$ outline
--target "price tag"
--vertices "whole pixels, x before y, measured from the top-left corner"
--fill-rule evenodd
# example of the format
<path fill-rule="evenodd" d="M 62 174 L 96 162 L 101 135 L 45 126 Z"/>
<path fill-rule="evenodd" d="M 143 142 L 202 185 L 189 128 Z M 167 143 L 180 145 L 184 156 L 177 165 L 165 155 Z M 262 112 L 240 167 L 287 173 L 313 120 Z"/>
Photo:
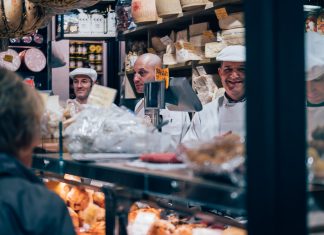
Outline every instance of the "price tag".
<path fill-rule="evenodd" d="M 164 80 L 165 81 L 166 89 L 169 87 L 169 69 L 167 68 L 160 68 L 156 67 L 155 70 L 155 79 L 156 81 L 160 81 Z"/>
<path fill-rule="evenodd" d="M 193 44 L 188 42 L 184 42 L 183 44 L 183 48 L 187 50 L 195 51 L 195 48 Z"/>
<path fill-rule="evenodd" d="M 228 17 L 228 15 L 226 9 L 227 8 L 222 7 L 224 8 L 215 9 L 215 13 L 218 20 L 224 19 L 224 18 Z"/>
<path fill-rule="evenodd" d="M 110 107 L 113 102 L 115 99 L 117 91 L 114 89 L 98 85 L 93 85 L 93 86 L 89 96 L 88 101 L 87 103 L 90 104 L 96 105 L 102 107 Z"/>
<path fill-rule="evenodd" d="M 4 54 L 3 60 L 7 62 L 12 63 L 13 61 L 13 56 L 8 54 L 6 54 L 5 56 Z"/>
<path fill-rule="evenodd" d="M 196 68 L 200 76 L 206 75 L 207 74 L 203 66 L 197 66 Z"/>
<path fill-rule="evenodd" d="M 169 36 L 165 36 L 165 37 L 160 38 L 160 40 L 165 46 L 169 46 L 168 45 L 173 43 L 173 42 Z"/>

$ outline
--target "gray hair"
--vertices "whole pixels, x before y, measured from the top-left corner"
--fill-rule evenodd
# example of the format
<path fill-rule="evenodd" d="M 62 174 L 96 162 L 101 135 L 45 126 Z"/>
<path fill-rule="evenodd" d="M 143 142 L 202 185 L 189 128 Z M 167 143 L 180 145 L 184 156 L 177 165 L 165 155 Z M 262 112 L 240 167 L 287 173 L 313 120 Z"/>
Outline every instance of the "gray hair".
<path fill-rule="evenodd" d="M 21 77 L 16 74 L 5 69 L 0 69 L 0 152 L 10 154 L 16 155 L 20 150 L 30 146 L 36 139 L 40 137 L 40 126 L 42 114 L 44 109 L 42 99 L 36 90 L 24 83 Z"/>

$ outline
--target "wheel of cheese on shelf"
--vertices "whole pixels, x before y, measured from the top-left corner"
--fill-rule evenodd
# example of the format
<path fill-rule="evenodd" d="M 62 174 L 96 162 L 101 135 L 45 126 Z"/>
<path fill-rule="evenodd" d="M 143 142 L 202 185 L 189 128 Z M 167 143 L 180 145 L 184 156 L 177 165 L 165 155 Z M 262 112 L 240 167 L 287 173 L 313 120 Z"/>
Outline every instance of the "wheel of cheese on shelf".
<path fill-rule="evenodd" d="M 245 28 L 234 28 L 236 29 L 223 30 L 221 34 L 223 41 L 228 45 L 244 45 L 245 43 Z"/>
<path fill-rule="evenodd" d="M 133 0 L 132 2 L 131 9 L 133 18 L 136 24 L 144 24 L 149 23 L 156 22 L 158 17 L 157 16 L 156 6 L 155 1 L 149 0 Z"/>
<path fill-rule="evenodd" d="M 184 11 L 188 11 L 193 10 L 198 8 L 202 8 L 206 6 L 205 5 L 210 1 L 206 0 L 181 0 L 181 4 L 183 12 Z"/>
<path fill-rule="evenodd" d="M 178 14 L 182 13 L 182 9 L 181 7 L 180 0 L 156 0 L 156 6 L 157 12 L 159 17 L 163 18 L 167 18 L 178 15 Z"/>
<path fill-rule="evenodd" d="M 21 59 L 29 70 L 33 72 L 39 72 L 43 70 L 46 66 L 46 58 L 43 52 L 40 50 L 36 48 L 30 48 L 19 53 L 19 55 Z"/>
<path fill-rule="evenodd" d="M 234 13 L 230 14 L 226 17 L 219 20 L 219 27 L 224 30 L 229 29 L 240 28 L 244 28 L 244 16 L 243 12 L 236 12 L 238 13 Z"/>
<path fill-rule="evenodd" d="M 12 71 L 17 71 L 19 68 L 21 64 L 21 60 L 18 53 L 15 50 L 11 49 L 6 50 L 8 51 L 0 52 L 0 67 L 2 67 Z"/>

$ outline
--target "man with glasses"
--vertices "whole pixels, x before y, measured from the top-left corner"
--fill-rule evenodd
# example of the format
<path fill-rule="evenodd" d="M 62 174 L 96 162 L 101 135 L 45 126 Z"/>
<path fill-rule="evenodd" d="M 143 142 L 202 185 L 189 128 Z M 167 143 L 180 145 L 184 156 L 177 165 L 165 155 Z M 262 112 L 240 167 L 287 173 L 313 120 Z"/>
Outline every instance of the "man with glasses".
<path fill-rule="evenodd" d="M 155 81 L 155 67 L 162 68 L 162 63 L 161 59 L 156 54 L 147 53 L 138 57 L 134 65 L 134 83 L 136 91 L 139 95 L 144 93 L 144 83 L 148 81 Z M 179 144 L 182 138 L 186 132 L 188 128 L 190 123 L 190 119 L 188 113 L 184 112 L 169 111 L 168 109 L 159 110 L 162 117 L 163 121 L 169 121 L 166 125 L 162 127 L 162 132 L 170 135 L 172 140 L 172 144 L 175 148 Z M 137 116 L 144 118 L 144 99 L 141 99 L 135 107 L 135 112 Z"/>
<path fill-rule="evenodd" d="M 245 92 L 245 47 L 240 45 L 236 45 L 232 46 L 228 46 L 221 51 L 216 58 L 216 60 L 221 62 L 221 65 L 218 71 L 223 86 L 225 90 L 225 94 L 218 97 L 211 102 L 203 106 L 203 110 L 194 115 L 190 128 L 183 140 L 184 143 L 189 143 L 198 140 L 208 140 L 214 138 L 212 137 L 223 135 L 229 132 L 233 132 L 243 137 L 245 136 L 245 107 L 246 103 Z"/>

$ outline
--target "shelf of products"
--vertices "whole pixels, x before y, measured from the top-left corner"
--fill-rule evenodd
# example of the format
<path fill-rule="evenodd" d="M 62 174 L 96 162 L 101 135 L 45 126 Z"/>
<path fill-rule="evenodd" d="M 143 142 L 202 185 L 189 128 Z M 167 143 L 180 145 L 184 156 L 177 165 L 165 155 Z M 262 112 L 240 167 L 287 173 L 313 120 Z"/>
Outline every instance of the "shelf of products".
<path fill-rule="evenodd" d="M 242 0 L 220 0 L 222 1 L 217 1 L 213 3 L 207 3 L 204 10 L 200 9 L 183 13 L 175 17 L 164 19 L 160 19 L 157 23 L 140 26 L 133 30 L 127 30 L 122 33 L 123 37 L 130 37 L 137 36 L 142 34 L 146 34 L 148 30 L 153 29 L 161 29 L 170 28 L 174 29 L 177 25 L 190 24 L 192 23 L 192 18 L 198 16 L 204 15 L 205 16 L 215 14 L 214 10 L 217 8 L 226 7 L 226 10 L 229 12 L 237 11 L 238 9 L 242 9 Z"/>

